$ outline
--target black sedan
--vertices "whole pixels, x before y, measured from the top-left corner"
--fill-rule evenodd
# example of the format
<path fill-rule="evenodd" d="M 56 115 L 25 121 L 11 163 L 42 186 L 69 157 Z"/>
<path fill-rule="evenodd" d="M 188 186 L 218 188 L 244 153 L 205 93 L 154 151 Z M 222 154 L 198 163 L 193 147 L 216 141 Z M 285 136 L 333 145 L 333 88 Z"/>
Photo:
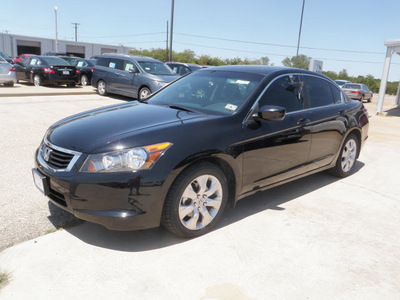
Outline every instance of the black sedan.
<path fill-rule="evenodd" d="M 15 69 L 18 81 L 27 81 L 33 83 L 36 87 L 45 84 L 65 84 L 70 87 L 72 87 L 76 85 L 78 81 L 78 77 L 76 67 L 72 66 L 67 62 L 59 57 L 45 56 L 28 56 L 23 61 L 15 63 Z"/>
<path fill-rule="evenodd" d="M 95 59 L 79 59 L 76 63 L 75 65 L 77 69 L 80 84 L 84 86 L 91 84 L 91 80 L 94 68 L 95 65 L 97 60 Z"/>
<path fill-rule="evenodd" d="M 228 66 L 203 69 L 181 78 L 158 91 L 142 102 L 126 103 L 98 109 L 72 116 L 58 122 L 50 127 L 37 151 L 33 173 L 35 184 L 55 204 L 82 219 L 101 224 L 112 230 L 132 230 L 156 227 L 162 224 L 169 230 L 180 237 L 194 237 L 206 233 L 215 225 L 227 205 L 233 207 L 238 200 L 255 193 L 326 169 L 340 177 L 346 177 L 352 173 L 361 149 L 368 135 L 368 114 L 362 103 L 348 99 L 336 84 L 325 76 L 305 70 L 260 66 Z"/>

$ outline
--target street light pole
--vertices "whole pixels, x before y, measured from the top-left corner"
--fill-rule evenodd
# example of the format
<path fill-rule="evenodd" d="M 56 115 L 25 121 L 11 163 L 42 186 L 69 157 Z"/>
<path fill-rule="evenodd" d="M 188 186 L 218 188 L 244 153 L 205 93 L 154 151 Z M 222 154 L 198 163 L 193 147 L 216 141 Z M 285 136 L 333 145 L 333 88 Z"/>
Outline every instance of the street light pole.
<path fill-rule="evenodd" d="M 300 25 L 299 30 L 298 42 L 297 47 L 296 62 L 298 65 L 299 51 L 300 41 L 302 28 L 303 16 L 304 12 L 305 0 L 303 0 L 302 10 L 301 17 Z"/>
<path fill-rule="evenodd" d="M 170 38 L 169 61 L 172 61 L 172 51 L 173 35 L 173 26 L 174 10 L 174 0 L 172 0 L 171 13 L 171 27 Z"/>
<path fill-rule="evenodd" d="M 57 20 L 57 13 L 58 7 L 56 6 L 54 6 L 55 16 L 55 33 L 56 37 L 55 42 L 55 51 L 57 54 L 58 50 L 58 35 Z"/>

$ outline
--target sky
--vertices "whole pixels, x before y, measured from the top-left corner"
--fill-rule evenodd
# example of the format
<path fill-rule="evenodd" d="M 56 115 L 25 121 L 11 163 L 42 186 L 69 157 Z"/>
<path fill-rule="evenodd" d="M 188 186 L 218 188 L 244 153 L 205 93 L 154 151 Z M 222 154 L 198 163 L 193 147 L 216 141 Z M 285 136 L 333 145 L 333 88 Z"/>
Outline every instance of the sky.
<path fill-rule="evenodd" d="M 303 0 L 175 0 L 173 31 L 173 50 L 179 52 L 189 48 L 199 56 L 203 54 L 224 59 L 236 57 L 254 59 L 267 56 L 272 64 L 281 67 L 283 58 L 295 56 L 298 39 Z M 6 15 L 3 11 L 0 15 L 0 32 L 47 38 L 55 38 L 55 17 L 54 6 L 58 6 L 58 38 L 64 40 L 75 40 L 74 23 L 81 23 L 78 27 L 78 41 L 118 45 L 140 49 L 165 48 L 166 42 L 167 21 L 171 21 L 171 0 L 115 0 L 111 1 L 77 0 L 19 0 Z M 365 76 L 370 74 L 381 79 L 386 49 L 383 42 L 387 40 L 400 39 L 400 0 L 305 0 L 304 14 L 299 53 L 323 61 L 323 70 L 339 72 L 345 68 L 350 76 Z M 400 55 L 393 55 L 389 77 L 389 81 L 400 81 Z M 0 0 L 0 7 L 10 7 L 10 0 Z"/>

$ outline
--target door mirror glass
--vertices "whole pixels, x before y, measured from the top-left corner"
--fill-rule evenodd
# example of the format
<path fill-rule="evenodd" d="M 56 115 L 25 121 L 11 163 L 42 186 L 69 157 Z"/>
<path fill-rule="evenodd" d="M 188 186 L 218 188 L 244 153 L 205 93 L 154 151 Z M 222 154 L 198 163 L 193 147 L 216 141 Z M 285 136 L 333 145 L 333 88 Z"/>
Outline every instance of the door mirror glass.
<path fill-rule="evenodd" d="M 284 107 L 276 106 L 262 106 L 254 116 L 257 119 L 269 121 L 279 121 L 284 119 L 286 113 L 286 109 Z"/>

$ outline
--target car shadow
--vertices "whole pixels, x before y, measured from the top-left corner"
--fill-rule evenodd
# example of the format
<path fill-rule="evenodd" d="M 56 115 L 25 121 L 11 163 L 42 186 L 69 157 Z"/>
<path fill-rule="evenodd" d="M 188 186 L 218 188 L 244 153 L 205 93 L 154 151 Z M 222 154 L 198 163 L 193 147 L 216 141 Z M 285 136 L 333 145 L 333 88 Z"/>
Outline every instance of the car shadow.
<path fill-rule="evenodd" d="M 235 208 L 227 208 L 219 222 L 213 230 L 215 231 L 235 223 L 239 221 L 266 210 L 275 210 L 280 211 L 285 210 L 279 205 L 295 200 L 300 197 L 336 182 L 341 179 L 330 175 L 326 172 L 322 172 L 261 192 L 259 192 L 251 196 L 245 198 L 238 202 Z M 63 228 L 69 233 L 86 243 L 96 246 L 113 250 L 132 252 L 139 252 L 162 248 L 185 242 L 190 239 L 185 239 L 179 238 L 172 234 L 162 227 L 150 229 L 134 231 L 111 231 L 100 225 L 88 222 L 84 222 L 82 225 Z M 76 218 L 66 212 L 60 213 L 61 209 L 52 204 L 53 208 L 52 213 L 59 215 L 69 214 L 66 220 L 70 220 L 70 217 Z M 355 174 L 365 166 L 364 162 L 357 161 L 354 170 Z"/>
<path fill-rule="evenodd" d="M 400 106 L 397 106 L 397 107 L 390 109 L 386 111 L 385 110 L 386 116 L 400 117 Z"/>

